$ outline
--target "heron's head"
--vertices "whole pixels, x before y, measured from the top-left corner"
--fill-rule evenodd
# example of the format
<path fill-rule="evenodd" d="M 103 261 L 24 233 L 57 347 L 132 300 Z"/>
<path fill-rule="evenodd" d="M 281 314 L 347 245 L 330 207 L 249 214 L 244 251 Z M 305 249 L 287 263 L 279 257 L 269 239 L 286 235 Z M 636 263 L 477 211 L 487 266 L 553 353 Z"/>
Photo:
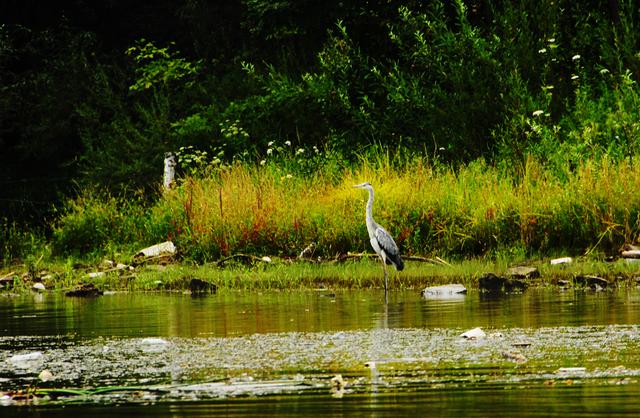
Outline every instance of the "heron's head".
<path fill-rule="evenodd" d="M 369 182 L 366 182 L 359 184 L 351 186 L 354 188 L 372 188 L 371 184 Z"/>

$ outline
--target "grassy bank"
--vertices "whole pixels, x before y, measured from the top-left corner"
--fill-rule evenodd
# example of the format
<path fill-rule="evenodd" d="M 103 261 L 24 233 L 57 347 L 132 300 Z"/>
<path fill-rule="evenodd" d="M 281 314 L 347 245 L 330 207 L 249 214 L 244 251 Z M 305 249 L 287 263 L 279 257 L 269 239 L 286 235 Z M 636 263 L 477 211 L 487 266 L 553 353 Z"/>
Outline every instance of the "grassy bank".
<path fill-rule="evenodd" d="M 369 247 L 364 217 L 367 194 L 350 186 L 369 180 L 377 190 L 373 216 L 392 233 L 404 254 L 460 259 L 472 257 L 522 257 L 563 255 L 616 255 L 622 244 L 636 242 L 640 228 L 640 169 L 635 160 L 613 163 L 607 160 L 591 161 L 561 173 L 552 173 L 531 158 L 521 167 L 500 168 L 477 161 L 456 170 L 429 164 L 422 159 L 413 159 L 396 168 L 391 159 L 383 158 L 338 173 L 303 176 L 275 163 L 264 166 L 234 165 L 201 179 L 187 178 L 176 188 L 166 193 L 151 206 L 88 193 L 73 201 L 55 226 L 51 249 L 54 254 L 77 257 L 92 254 L 100 257 L 132 254 L 135 249 L 167 240 L 175 242 L 182 259 L 202 264 L 235 253 L 294 257 L 311 242 L 317 243 L 314 256 L 332 257 L 340 253 L 366 251 Z"/>
<path fill-rule="evenodd" d="M 364 217 L 367 194 L 350 186 L 368 180 L 376 187 L 375 218 L 392 233 L 404 254 L 445 258 L 452 266 L 434 266 L 423 263 L 409 263 L 406 271 L 391 278 L 394 286 L 411 287 L 457 281 L 473 286 L 482 272 L 503 272 L 509 265 L 546 259 L 556 256 L 586 256 L 578 266 L 549 272 L 547 281 L 579 274 L 601 274 L 609 278 L 633 278 L 634 266 L 600 261 L 617 254 L 624 243 L 636 243 L 640 229 L 640 170 L 635 160 L 613 163 L 608 160 L 590 161 L 561 173 L 548 171 L 540 162 L 529 158 L 521 167 L 491 166 L 480 160 L 454 170 L 416 157 L 398 162 L 385 154 L 381 158 L 365 160 L 356 168 L 340 169 L 337 164 L 308 176 L 291 165 L 291 160 L 273 160 L 261 165 L 234 165 L 213 171 L 200 178 L 187 178 L 149 205 L 142 199 L 124 199 L 86 191 L 67 205 L 54 225 L 51 239 L 8 225 L 4 228 L 2 277 L 14 270 L 35 277 L 44 269 L 54 271 L 48 287 L 63 288 L 87 280 L 86 273 L 95 269 L 104 258 L 129 264 L 139 248 L 171 239 L 178 248 L 177 264 L 162 271 L 138 269 L 132 274 L 113 273 L 90 280 L 107 288 L 145 290 L 186 288 L 189 277 L 199 277 L 228 289 L 312 288 L 324 285 L 346 288 L 380 286 L 381 268 L 373 261 L 332 264 L 289 263 L 311 242 L 317 244 L 312 258 L 328 260 L 349 252 L 370 252 Z M 218 259 L 240 253 L 283 260 L 264 267 L 213 267 Z"/>
<path fill-rule="evenodd" d="M 196 265 L 181 263 L 165 265 L 142 265 L 132 270 L 108 271 L 95 275 L 100 269 L 95 266 L 77 266 L 58 264 L 50 264 L 30 277 L 28 272 L 24 274 L 15 274 L 14 284 L 3 293 L 22 293 L 31 291 L 34 276 L 50 291 L 66 291 L 91 282 L 102 291 L 189 291 L 191 280 L 197 279 L 216 286 L 218 292 L 239 291 L 300 290 L 381 289 L 383 285 L 382 268 L 374 257 L 368 259 L 321 263 L 275 259 L 270 263 L 260 263 L 252 266 L 233 264 L 220 267 L 215 264 Z M 507 270 L 515 264 L 512 260 L 489 260 L 485 258 L 464 260 L 447 265 L 412 261 L 407 261 L 405 270 L 401 272 L 391 271 L 389 283 L 391 291 L 405 289 L 421 291 L 424 287 L 443 284 L 459 283 L 470 289 L 477 289 L 480 278 L 487 273 L 493 273 L 501 277 L 509 276 Z M 610 287 L 627 288 L 637 287 L 638 265 L 621 260 L 614 262 L 605 262 L 588 258 L 583 258 L 566 265 L 551 265 L 548 259 L 527 260 L 526 264 L 537 268 L 541 277 L 528 280 L 529 286 L 548 286 L 573 287 L 577 289 L 590 288 L 581 280 L 575 280 L 580 276 L 591 275 L 600 277 L 609 282 Z"/>

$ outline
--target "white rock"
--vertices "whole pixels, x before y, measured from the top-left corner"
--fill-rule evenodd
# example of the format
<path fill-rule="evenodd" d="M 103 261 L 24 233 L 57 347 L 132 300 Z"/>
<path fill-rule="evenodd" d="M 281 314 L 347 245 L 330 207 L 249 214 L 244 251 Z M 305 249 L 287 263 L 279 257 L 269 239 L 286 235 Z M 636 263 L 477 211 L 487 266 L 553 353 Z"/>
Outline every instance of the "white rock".
<path fill-rule="evenodd" d="M 38 376 L 39 379 L 43 382 L 47 382 L 55 379 L 53 375 L 49 370 L 45 369 L 46 370 L 42 370 Z"/>
<path fill-rule="evenodd" d="M 551 260 L 550 263 L 551 265 L 555 265 L 572 263 L 573 261 L 574 260 L 570 257 L 561 257 L 563 258 L 559 258 Z"/>
<path fill-rule="evenodd" d="M 464 298 L 467 290 L 463 285 L 459 284 L 448 284 L 450 285 L 432 286 L 425 288 L 422 292 L 423 297 L 429 299 L 457 299 Z"/>
<path fill-rule="evenodd" d="M 162 338 L 148 337 L 149 338 L 145 338 L 140 342 L 143 344 L 168 344 L 168 341 Z"/>
<path fill-rule="evenodd" d="M 35 291 L 45 291 L 46 289 L 43 283 L 39 282 L 33 284 L 32 289 Z"/>
<path fill-rule="evenodd" d="M 474 339 L 472 340 L 485 338 L 486 336 L 485 332 L 479 327 L 475 327 L 477 328 L 472 329 L 461 334 L 461 337 L 468 339 Z"/>
<path fill-rule="evenodd" d="M 172 241 L 167 241 L 162 243 L 151 246 L 141 250 L 136 254 L 136 257 L 142 256 L 147 257 L 153 257 L 163 255 L 172 255 L 176 253 L 176 248 Z"/>

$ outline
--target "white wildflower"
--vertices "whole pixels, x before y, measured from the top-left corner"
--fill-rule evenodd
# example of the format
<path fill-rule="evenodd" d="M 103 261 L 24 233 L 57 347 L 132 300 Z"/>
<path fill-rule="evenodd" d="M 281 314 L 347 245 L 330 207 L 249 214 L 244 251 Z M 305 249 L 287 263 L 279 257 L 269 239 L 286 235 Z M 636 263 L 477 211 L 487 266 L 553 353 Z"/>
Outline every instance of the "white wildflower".
<path fill-rule="evenodd" d="M 286 141 L 283 143 L 287 146 L 291 146 L 291 142 L 287 140 L 288 141 Z"/>
<path fill-rule="evenodd" d="M 296 155 L 300 155 L 304 153 L 305 152 L 303 148 L 299 148 L 296 152 Z"/>
<path fill-rule="evenodd" d="M 572 59 L 574 61 L 578 60 L 582 57 L 578 54 L 577 54 L 573 56 Z"/>
<path fill-rule="evenodd" d="M 271 141 L 267 143 L 268 147 L 271 147 L 274 143 L 274 141 Z"/>
<path fill-rule="evenodd" d="M 542 115 L 545 112 L 542 110 L 537 110 L 535 111 L 531 114 L 535 117 Z"/>
<path fill-rule="evenodd" d="M 260 165 L 263 166 L 266 164 L 266 159 L 265 161 L 264 159 L 260 161 Z"/>
<path fill-rule="evenodd" d="M 271 155 L 273 151 L 270 147 L 268 150 L 267 148 L 267 155 Z"/>
<path fill-rule="evenodd" d="M 571 80 L 576 80 L 580 77 L 577 75 L 573 75 L 571 78 Z"/>
<path fill-rule="evenodd" d="M 541 48 L 543 49 L 539 49 L 538 52 L 538 53 L 543 54 L 547 52 L 546 48 Z"/>

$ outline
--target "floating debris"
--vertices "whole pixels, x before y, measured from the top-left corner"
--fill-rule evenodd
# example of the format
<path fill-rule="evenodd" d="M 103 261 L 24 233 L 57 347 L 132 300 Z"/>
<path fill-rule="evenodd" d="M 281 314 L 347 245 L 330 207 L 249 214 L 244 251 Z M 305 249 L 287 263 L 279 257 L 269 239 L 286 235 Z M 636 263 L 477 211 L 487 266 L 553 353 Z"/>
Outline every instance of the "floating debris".
<path fill-rule="evenodd" d="M 341 374 L 337 374 L 332 378 L 330 382 L 331 384 L 331 393 L 333 397 L 340 398 L 344 396 L 346 384 Z"/>
<path fill-rule="evenodd" d="M 17 369 L 33 369 L 38 367 L 42 364 L 43 360 L 43 353 L 39 351 L 29 353 L 15 355 L 7 359 L 8 363 L 12 366 Z"/>
<path fill-rule="evenodd" d="M 506 351 L 504 351 L 500 354 L 506 359 L 518 363 L 524 363 L 528 360 L 525 356 L 520 353 L 514 353 Z"/>
<path fill-rule="evenodd" d="M 557 372 L 563 374 L 568 374 L 585 373 L 586 371 L 586 367 L 560 367 Z"/>

